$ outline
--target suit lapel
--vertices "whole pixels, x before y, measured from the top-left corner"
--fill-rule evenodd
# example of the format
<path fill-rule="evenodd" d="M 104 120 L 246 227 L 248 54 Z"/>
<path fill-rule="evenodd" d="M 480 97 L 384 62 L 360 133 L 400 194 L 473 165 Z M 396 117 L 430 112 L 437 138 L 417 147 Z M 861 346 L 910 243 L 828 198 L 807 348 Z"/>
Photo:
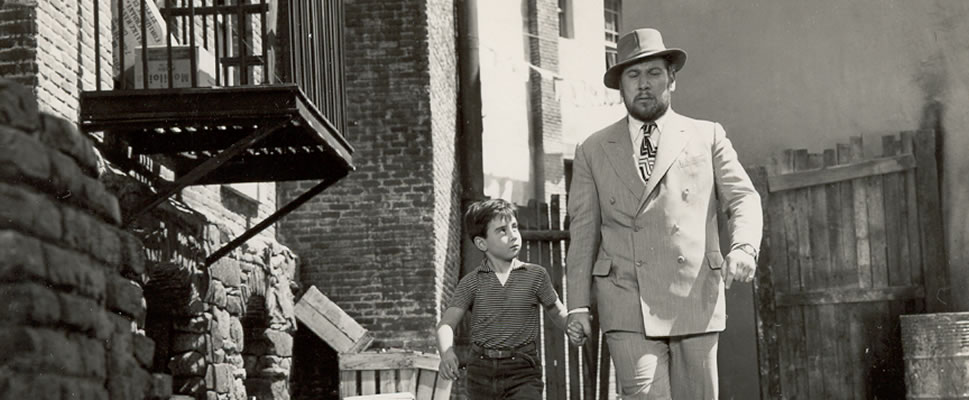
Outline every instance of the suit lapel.
<path fill-rule="evenodd" d="M 616 173 L 627 188 L 631 191 L 634 196 L 640 196 L 643 192 L 645 186 L 637 171 L 633 162 L 633 147 L 629 137 L 627 120 L 624 118 L 610 126 L 610 133 L 602 144 L 603 149 L 606 154 L 606 158 L 611 164 Z"/>
<path fill-rule="evenodd" d="M 660 137 L 659 147 L 653 172 L 646 184 L 641 196 L 640 211 L 642 209 L 650 195 L 668 171 L 673 163 L 678 157 L 689 141 L 691 137 L 687 131 L 689 125 L 685 118 L 670 110 L 669 120 L 666 123 Z"/>

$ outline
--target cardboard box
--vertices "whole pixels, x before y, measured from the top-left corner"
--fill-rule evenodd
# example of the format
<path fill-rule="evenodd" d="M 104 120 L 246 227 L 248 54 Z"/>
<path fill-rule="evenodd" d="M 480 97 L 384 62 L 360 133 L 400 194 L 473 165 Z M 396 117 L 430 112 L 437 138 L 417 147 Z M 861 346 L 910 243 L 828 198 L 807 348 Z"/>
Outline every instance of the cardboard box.
<path fill-rule="evenodd" d="M 173 45 L 171 49 L 173 87 L 178 88 L 192 87 L 192 73 L 197 75 L 197 87 L 210 87 L 215 86 L 215 61 L 212 53 L 200 47 L 180 46 Z M 166 45 L 159 46 L 149 46 L 147 55 L 148 61 L 147 71 L 148 75 L 148 88 L 168 88 L 168 49 Z M 134 87 L 138 89 L 144 88 L 143 76 L 145 71 L 142 67 L 142 55 L 143 49 L 139 47 L 135 53 L 134 76 Z M 195 52 L 197 70 L 191 71 L 191 56 Z"/>
<path fill-rule="evenodd" d="M 124 68 L 127 70 L 133 67 L 135 60 L 136 49 L 142 46 L 141 0 L 111 0 L 111 7 L 113 41 L 114 45 L 114 54 L 115 75 L 120 76 L 120 66 L 119 31 L 117 14 L 118 1 L 122 1 L 122 10 L 121 21 L 124 26 Z M 165 35 L 167 31 L 166 23 L 160 12 L 155 0 L 145 0 L 146 16 L 145 20 L 146 30 L 146 39 L 149 46 L 166 44 Z M 172 41 L 173 45 L 179 44 L 173 34 Z"/>

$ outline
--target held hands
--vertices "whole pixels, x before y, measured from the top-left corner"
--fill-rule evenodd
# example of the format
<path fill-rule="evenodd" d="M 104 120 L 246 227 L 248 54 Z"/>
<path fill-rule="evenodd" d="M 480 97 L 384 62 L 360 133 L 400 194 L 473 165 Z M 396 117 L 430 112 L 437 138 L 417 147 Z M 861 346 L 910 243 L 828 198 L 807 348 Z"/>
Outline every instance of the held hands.
<path fill-rule="evenodd" d="M 453 346 L 441 354 L 441 360 L 439 366 L 439 372 L 445 379 L 452 380 L 456 380 L 459 376 L 459 360 L 455 352 Z"/>
<path fill-rule="evenodd" d="M 588 312 L 579 312 L 568 315 L 566 331 L 572 345 L 576 346 L 580 346 L 584 345 L 591 334 L 590 313 Z"/>
<path fill-rule="evenodd" d="M 723 278 L 725 282 L 725 286 L 728 290 L 734 280 L 746 283 L 753 279 L 756 269 L 756 262 L 753 256 L 743 250 L 737 249 L 733 249 L 725 258 L 721 267 L 724 272 Z"/>

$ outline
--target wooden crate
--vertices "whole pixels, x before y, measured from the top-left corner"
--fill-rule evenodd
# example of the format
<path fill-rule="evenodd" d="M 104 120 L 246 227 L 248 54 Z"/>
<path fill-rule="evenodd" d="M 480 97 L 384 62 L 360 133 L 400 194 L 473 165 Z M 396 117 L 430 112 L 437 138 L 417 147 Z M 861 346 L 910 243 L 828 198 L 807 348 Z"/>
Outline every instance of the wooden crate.
<path fill-rule="evenodd" d="M 371 351 L 349 354 L 341 354 L 339 362 L 340 370 L 340 392 L 343 399 L 362 399 L 407 398 L 397 396 L 410 394 L 416 400 L 445 400 L 450 398 L 452 381 L 438 376 L 439 355 L 400 350 L 378 351 Z"/>
<path fill-rule="evenodd" d="M 294 310 L 296 318 L 339 353 L 354 353 L 365 349 L 373 340 L 373 335 L 355 321 L 338 306 L 321 293 L 315 286 L 311 286 L 296 304 Z"/>

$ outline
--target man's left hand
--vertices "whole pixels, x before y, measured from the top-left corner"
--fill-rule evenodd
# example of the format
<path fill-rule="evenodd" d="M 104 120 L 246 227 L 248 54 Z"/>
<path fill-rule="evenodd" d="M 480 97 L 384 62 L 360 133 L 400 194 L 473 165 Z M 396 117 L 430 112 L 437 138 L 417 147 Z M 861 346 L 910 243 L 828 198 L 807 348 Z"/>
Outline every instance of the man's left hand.
<path fill-rule="evenodd" d="M 721 267 L 725 273 L 723 277 L 725 283 L 725 287 L 729 289 L 734 280 L 746 283 L 753 279 L 756 269 L 756 262 L 753 256 L 742 250 L 738 249 L 734 249 L 725 258 Z"/>

